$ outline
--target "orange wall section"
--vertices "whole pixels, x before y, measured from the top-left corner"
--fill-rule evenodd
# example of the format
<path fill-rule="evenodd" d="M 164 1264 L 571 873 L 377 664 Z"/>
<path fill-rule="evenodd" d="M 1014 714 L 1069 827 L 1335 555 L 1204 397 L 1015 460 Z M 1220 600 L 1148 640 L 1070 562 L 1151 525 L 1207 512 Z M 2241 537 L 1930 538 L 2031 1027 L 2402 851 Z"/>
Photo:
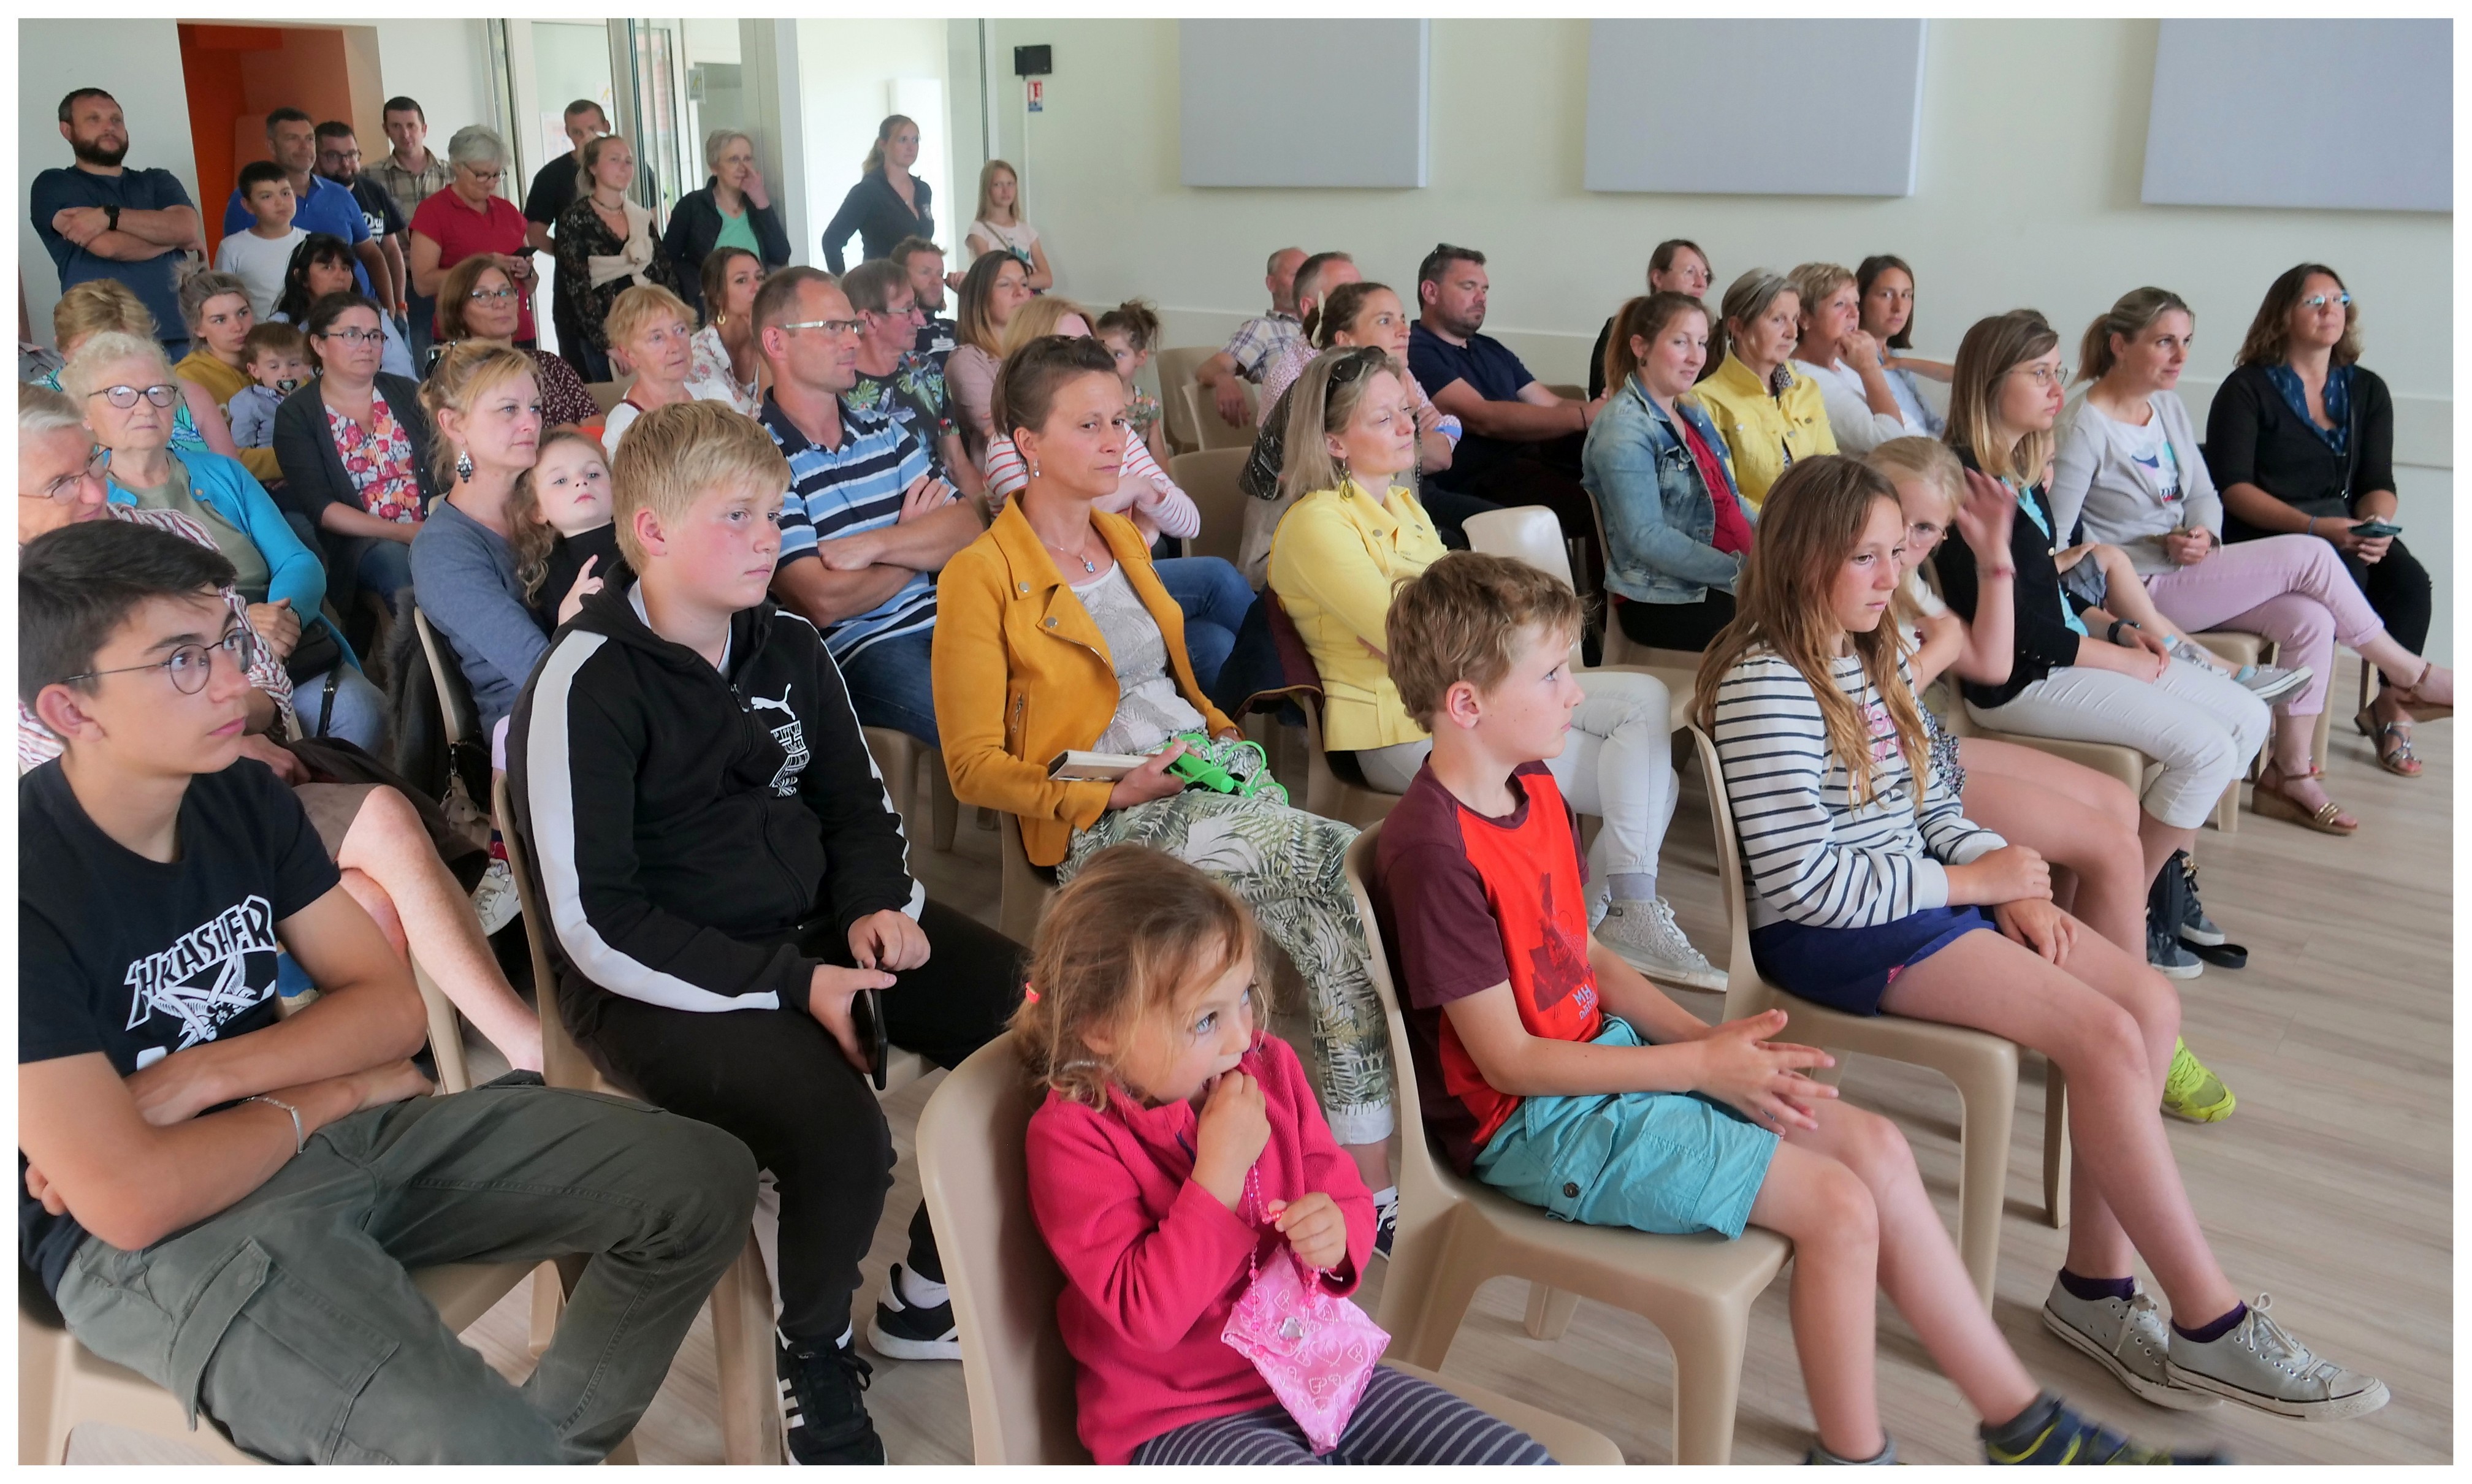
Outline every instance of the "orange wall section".
<path fill-rule="evenodd" d="M 178 28 L 198 171 L 201 214 L 210 258 L 220 240 L 224 208 L 243 165 L 271 157 L 264 132 L 264 117 L 280 106 L 299 107 L 315 120 L 356 120 L 351 80 L 355 69 L 342 28 L 248 26 L 183 23 Z"/>

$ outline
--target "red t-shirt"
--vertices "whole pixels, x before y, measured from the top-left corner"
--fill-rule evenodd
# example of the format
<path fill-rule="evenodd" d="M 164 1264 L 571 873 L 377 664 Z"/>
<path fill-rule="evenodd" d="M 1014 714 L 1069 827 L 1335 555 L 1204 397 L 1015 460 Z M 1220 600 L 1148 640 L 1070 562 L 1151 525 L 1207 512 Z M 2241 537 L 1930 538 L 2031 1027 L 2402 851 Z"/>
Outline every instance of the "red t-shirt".
<path fill-rule="evenodd" d="M 488 197 L 487 214 L 472 210 L 451 188 L 434 192 L 415 212 L 409 227 L 440 244 L 440 269 L 451 269 L 468 257 L 484 252 L 530 256 L 525 242 L 526 219 L 514 204 L 495 196 Z M 522 342 L 535 340 L 535 331 L 529 294 L 518 284 L 519 319 L 514 339 Z"/>
<path fill-rule="evenodd" d="M 1674 420 L 1700 470 L 1714 505 L 1715 526 L 1710 544 L 1719 552 L 1738 554 L 1749 552 L 1753 538 L 1752 529 L 1736 497 L 1721 460 L 1685 416 L 1676 415 Z"/>
<path fill-rule="evenodd" d="M 1441 1008 L 1447 1002 L 1509 982 L 1523 1025 L 1536 1037 L 1580 1042 L 1591 1041 L 1603 1027 L 1598 990 L 1588 961 L 1584 876 L 1569 814 L 1550 770 L 1540 762 L 1521 766 L 1509 781 L 1521 803 L 1507 818 L 1488 817 L 1462 805 L 1425 766 L 1382 824 L 1371 893 L 1414 1049 L 1424 1121 L 1462 1174 L 1470 1169 L 1475 1151 L 1509 1118 L 1521 1100 L 1487 1085 Z"/>

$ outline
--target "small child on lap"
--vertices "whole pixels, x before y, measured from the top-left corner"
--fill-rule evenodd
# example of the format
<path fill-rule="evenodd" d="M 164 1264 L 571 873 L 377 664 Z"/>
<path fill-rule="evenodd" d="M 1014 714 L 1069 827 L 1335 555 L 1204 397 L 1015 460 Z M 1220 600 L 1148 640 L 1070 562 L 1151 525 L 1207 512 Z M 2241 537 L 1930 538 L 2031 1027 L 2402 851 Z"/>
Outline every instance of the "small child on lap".
<path fill-rule="evenodd" d="M 244 366 L 255 384 L 235 393 L 227 408 L 231 435 L 238 448 L 271 448 L 274 415 L 282 401 L 309 380 L 307 340 L 300 330 L 288 322 L 270 320 L 253 325 L 243 342 Z"/>

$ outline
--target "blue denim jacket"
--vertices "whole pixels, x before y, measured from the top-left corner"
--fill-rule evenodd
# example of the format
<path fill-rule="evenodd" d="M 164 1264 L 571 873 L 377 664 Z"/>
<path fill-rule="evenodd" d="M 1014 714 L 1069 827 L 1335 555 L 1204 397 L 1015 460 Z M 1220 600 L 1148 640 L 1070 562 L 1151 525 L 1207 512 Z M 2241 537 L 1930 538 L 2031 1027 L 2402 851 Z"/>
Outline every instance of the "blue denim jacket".
<path fill-rule="evenodd" d="M 1606 586 L 1630 601 L 1682 603 L 1700 601 L 1712 586 L 1731 592 L 1742 566 L 1742 557 L 1716 550 L 1710 543 L 1715 528 L 1714 505 L 1696 459 L 1668 417 L 1644 394 L 1635 376 L 1611 395 L 1585 438 L 1581 482 L 1595 495 L 1606 530 Z M 1676 405 L 1714 454 L 1734 492 L 1726 446 L 1702 410 L 1685 400 Z M 1747 519 L 1756 520 L 1747 506 L 1743 506 Z"/>

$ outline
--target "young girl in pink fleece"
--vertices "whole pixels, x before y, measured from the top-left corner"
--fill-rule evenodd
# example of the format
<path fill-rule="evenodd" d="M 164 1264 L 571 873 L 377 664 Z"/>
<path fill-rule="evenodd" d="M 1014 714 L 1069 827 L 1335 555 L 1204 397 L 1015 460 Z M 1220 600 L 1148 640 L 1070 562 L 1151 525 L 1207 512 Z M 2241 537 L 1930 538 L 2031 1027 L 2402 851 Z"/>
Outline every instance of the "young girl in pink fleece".
<path fill-rule="evenodd" d="M 1242 902 L 1199 870 L 1160 852 L 1125 844 L 1097 855 L 1047 908 L 1030 966 L 1032 995 L 1012 1022 L 1031 1076 L 1048 1092 L 1026 1136 L 1030 1192 L 1036 1224 L 1068 1281 L 1057 1307 L 1063 1339 L 1078 1364 L 1079 1435 L 1101 1464 L 1540 1464 L 1552 1461 L 1533 1440 L 1436 1386 L 1379 1367 L 1333 1452 L 1319 1460 L 1251 1362 L 1220 1337 L 1259 1260 L 1267 1262 L 1284 1243 L 1333 1295 L 1352 1294 L 1373 1249 L 1374 1208 L 1351 1160 L 1336 1145 L 1294 1050 L 1258 1030 L 1253 924 Z"/>

